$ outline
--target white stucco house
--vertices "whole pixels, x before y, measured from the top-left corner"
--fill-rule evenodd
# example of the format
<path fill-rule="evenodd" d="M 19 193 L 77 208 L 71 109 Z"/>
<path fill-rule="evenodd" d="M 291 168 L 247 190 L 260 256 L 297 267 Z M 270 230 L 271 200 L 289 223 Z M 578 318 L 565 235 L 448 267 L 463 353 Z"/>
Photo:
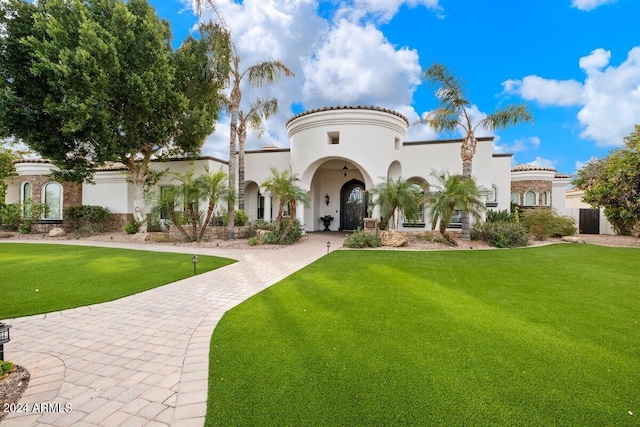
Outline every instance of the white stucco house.
<path fill-rule="evenodd" d="M 308 232 L 325 229 L 319 218 L 328 215 L 334 217 L 330 230 L 352 230 L 357 228 L 367 214 L 367 191 L 388 178 L 404 178 L 420 184 L 430 180 L 432 171 L 446 170 L 453 174 L 462 172 L 460 153 L 461 140 L 406 141 L 405 136 L 410 125 L 408 119 L 394 111 L 378 107 L 329 107 L 304 112 L 293 117 L 286 124 L 290 148 L 267 147 L 245 153 L 245 211 L 252 220 L 259 219 L 270 220 L 278 210 L 276 203 L 261 185 L 271 176 L 270 169 L 289 170 L 300 178 L 300 186 L 309 193 L 311 204 L 298 210 L 298 217 Z M 99 205 L 109 208 L 113 213 L 125 216 L 132 214 L 133 191 L 124 168 L 116 165 L 102 168 L 95 174 L 94 183 L 80 186 L 50 182 L 46 176 L 54 166 L 43 160 L 24 160 L 15 164 L 18 175 L 8 182 L 6 203 L 17 203 L 29 198 L 38 203 L 50 203 L 59 208 L 49 210 L 50 221 L 62 220 L 62 207 L 72 204 Z M 479 185 L 487 190 L 487 208 L 497 210 L 508 210 L 513 196 L 512 181 L 531 181 L 539 171 L 511 171 L 512 154 L 493 154 L 493 137 L 479 138 L 472 168 L 474 177 Z M 564 192 L 569 178 L 554 174 L 542 177 L 550 182 L 536 191 L 534 205 L 550 206 L 564 212 Z M 195 160 L 177 160 L 152 163 L 151 169 L 158 171 L 167 170 L 180 173 L 192 168 L 198 174 L 204 170 L 229 169 L 226 161 L 209 157 L 202 157 Z M 401 229 L 431 228 L 426 208 L 424 218 L 417 224 L 402 224 Z M 171 176 L 165 173 L 154 189 L 160 193 L 163 187 L 172 185 Z M 375 209 L 372 216 L 380 216 Z"/>

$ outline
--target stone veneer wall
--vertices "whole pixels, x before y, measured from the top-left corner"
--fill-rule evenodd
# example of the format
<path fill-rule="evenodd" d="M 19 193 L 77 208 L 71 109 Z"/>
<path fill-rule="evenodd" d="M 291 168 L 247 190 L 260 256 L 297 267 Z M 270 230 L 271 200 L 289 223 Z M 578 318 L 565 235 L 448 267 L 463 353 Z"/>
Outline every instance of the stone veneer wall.
<path fill-rule="evenodd" d="M 208 226 L 203 237 L 203 240 L 226 240 L 227 236 L 227 226 Z M 244 238 L 246 235 L 248 227 L 244 226 L 235 226 L 234 229 L 234 238 Z M 172 225 L 169 230 L 169 233 L 172 238 L 181 239 L 185 237 L 176 227 Z M 190 231 L 186 226 L 185 228 L 190 232 Z"/>
<path fill-rule="evenodd" d="M 42 203 L 42 187 L 49 182 L 57 182 L 50 179 L 50 177 L 41 175 L 25 175 L 19 177 L 20 183 L 20 191 L 22 191 L 22 183 L 29 182 L 32 186 L 32 200 L 34 204 L 38 204 Z M 82 186 L 78 184 L 68 182 L 60 183 L 63 189 L 62 192 L 62 209 L 71 206 L 82 205 Z"/>
<path fill-rule="evenodd" d="M 552 181 L 532 180 L 524 180 L 522 181 L 511 181 L 511 192 L 517 191 L 520 195 L 520 200 L 522 204 L 524 201 L 524 194 L 528 191 L 532 191 L 536 192 L 538 196 L 538 200 L 537 205 L 542 207 L 542 196 L 545 191 L 549 193 L 549 207 L 552 203 L 551 197 L 552 197 Z"/>

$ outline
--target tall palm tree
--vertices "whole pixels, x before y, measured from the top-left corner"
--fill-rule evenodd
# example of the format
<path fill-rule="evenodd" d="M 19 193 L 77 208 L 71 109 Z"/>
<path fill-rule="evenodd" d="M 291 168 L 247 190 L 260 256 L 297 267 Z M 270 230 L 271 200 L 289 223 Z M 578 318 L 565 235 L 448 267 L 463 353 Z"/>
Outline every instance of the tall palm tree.
<path fill-rule="evenodd" d="M 238 123 L 240 115 L 240 106 L 242 99 L 241 83 L 246 80 L 251 87 L 260 87 L 266 84 L 273 84 L 282 74 L 293 77 L 294 73 L 279 59 L 260 62 L 245 69 L 240 68 L 241 59 L 230 35 L 231 31 L 217 5 L 214 0 L 206 0 L 218 17 L 219 25 L 208 24 L 202 27 L 212 32 L 211 47 L 215 46 L 227 37 L 229 41 L 230 50 L 228 56 L 220 56 L 213 61 L 221 61 L 228 65 L 229 72 L 228 81 L 231 90 L 227 105 L 230 115 L 229 164 L 229 186 L 235 189 L 237 144 L 238 132 Z M 235 204 L 230 203 L 228 207 L 228 214 L 229 222 L 227 230 L 227 239 L 233 239 L 234 235 L 233 230 L 235 218 Z M 203 3 L 202 0 L 195 0 L 196 12 L 201 13 Z M 220 69 L 219 64 L 213 68 Z M 244 194 L 244 188 L 239 189 Z"/>
<path fill-rule="evenodd" d="M 274 167 L 270 168 L 272 176 L 266 181 L 262 185 L 271 195 L 279 200 L 279 207 L 275 227 L 276 234 L 280 232 L 284 218 L 284 206 L 288 207 L 289 215 L 286 228 L 281 235 L 278 243 L 284 242 L 290 232 L 296 217 L 297 209 L 297 203 L 301 202 L 305 205 L 309 205 L 309 194 L 298 186 L 299 178 L 287 170 L 280 172 Z"/>
<path fill-rule="evenodd" d="M 433 185 L 435 190 L 430 192 L 428 198 L 430 216 L 432 230 L 439 222 L 439 230 L 442 236 L 448 241 L 454 244 L 456 244 L 446 230 L 452 219 L 456 210 L 467 212 L 477 220 L 481 219 L 482 215 L 486 208 L 483 198 L 483 192 L 477 185 L 473 178 L 461 175 L 450 175 L 447 171 L 437 173 L 433 171 L 432 175 L 436 181 Z"/>
<path fill-rule="evenodd" d="M 423 78 L 436 87 L 436 96 L 440 101 L 439 107 L 427 115 L 422 122 L 433 128 L 436 132 L 462 130 L 465 135 L 461 146 L 462 168 L 462 176 L 472 177 L 472 161 L 476 151 L 477 140 L 474 133 L 480 128 L 491 131 L 508 127 L 523 122 L 534 122 L 528 108 L 523 104 L 507 106 L 487 116 L 475 124 L 472 123 L 470 112 L 471 104 L 465 95 L 463 82 L 452 75 L 450 71 L 441 64 L 435 64 L 423 71 Z M 470 240 L 470 229 L 469 214 L 462 212 L 462 240 Z"/>
<path fill-rule="evenodd" d="M 399 220 L 401 216 L 410 221 L 414 221 L 418 219 L 420 210 L 422 210 L 424 205 L 424 189 L 420 186 L 410 181 L 406 181 L 401 178 L 394 180 L 389 178 L 384 182 L 379 184 L 371 190 L 372 194 L 377 196 L 376 204 L 380 206 L 381 214 L 383 218 L 388 219 L 390 225 L 397 229 L 399 224 Z"/>
<path fill-rule="evenodd" d="M 229 184 L 235 188 L 235 180 L 236 164 L 235 160 L 236 152 L 236 141 L 238 130 L 238 124 L 241 99 L 242 101 L 241 83 L 246 78 L 252 87 L 259 87 L 265 84 L 273 84 L 283 73 L 286 77 L 295 75 L 287 68 L 285 64 L 278 60 L 264 61 L 242 70 L 240 68 L 241 59 L 234 47 L 233 51 L 231 74 L 230 73 L 231 93 L 229 101 L 230 123 Z M 229 203 L 228 212 L 229 223 L 227 234 L 227 239 L 233 239 L 233 228 L 235 213 L 235 206 Z"/>
<path fill-rule="evenodd" d="M 238 138 L 239 145 L 238 160 L 238 202 L 240 210 L 244 210 L 245 188 L 244 178 L 245 172 L 245 144 L 248 128 L 254 130 L 260 138 L 264 130 L 262 126 L 265 121 L 274 116 L 277 111 L 278 105 L 276 97 L 268 100 L 258 99 L 250 105 L 249 109 L 246 113 L 242 110 L 239 111 Z"/>

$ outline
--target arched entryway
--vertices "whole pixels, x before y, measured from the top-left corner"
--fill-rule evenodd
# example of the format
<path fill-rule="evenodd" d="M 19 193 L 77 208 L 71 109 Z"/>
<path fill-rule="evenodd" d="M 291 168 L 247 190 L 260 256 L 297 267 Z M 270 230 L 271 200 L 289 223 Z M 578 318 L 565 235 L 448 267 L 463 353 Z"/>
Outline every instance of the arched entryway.
<path fill-rule="evenodd" d="M 340 220 L 340 230 L 355 230 L 359 227 L 362 227 L 362 218 L 366 216 L 366 209 L 365 186 L 363 182 L 356 179 L 353 179 L 344 184 L 341 189 Z"/>

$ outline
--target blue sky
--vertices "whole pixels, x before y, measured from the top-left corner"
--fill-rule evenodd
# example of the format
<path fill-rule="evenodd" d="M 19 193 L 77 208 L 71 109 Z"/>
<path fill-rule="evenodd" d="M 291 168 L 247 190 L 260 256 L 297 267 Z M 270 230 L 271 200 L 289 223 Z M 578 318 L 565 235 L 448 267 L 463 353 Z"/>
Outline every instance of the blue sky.
<path fill-rule="evenodd" d="M 435 62 L 442 63 L 463 81 L 476 118 L 509 104 L 525 102 L 532 112 L 536 122 L 495 132 L 495 151 L 514 153 L 513 165 L 526 163 L 557 168 L 559 172 L 572 174 L 592 157 L 604 157 L 640 124 L 640 28 L 637 24 L 640 8 L 639 0 L 385 0 L 247 0 L 243 1 L 219 0 L 217 4 L 229 26 L 245 66 L 264 60 L 279 58 L 295 72 L 296 78 L 284 78 L 271 87 L 258 90 L 244 88 L 243 95 L 247 103 L 257 97 L 276 96 L 280 104 L 279 115 L 267 123 L 261 140 L 252 134 L 247 141 L 249 149 L 268 144 L 288 147 L 285 124 L 292 115 L 308 109 L 339 105 L 375 105 L 399 111 L 413 122 L 437 106 L 433 89 L 421 79 L 421 71 Z M 149 0 L 160 16 L 171 21 L 176 47 L 196 25 L 198 18 L 193 12 L 192 0 Z M 203 154 L 228 158 L 228 119 L 223 117 L 215 133 L 207 139 Z M 455 137 L 460 135 L 437 135 L 426 126 L 411 126 L 405 140 L 410 141 Z M 216 18 L 205 8 L 202 19 Z"/>

